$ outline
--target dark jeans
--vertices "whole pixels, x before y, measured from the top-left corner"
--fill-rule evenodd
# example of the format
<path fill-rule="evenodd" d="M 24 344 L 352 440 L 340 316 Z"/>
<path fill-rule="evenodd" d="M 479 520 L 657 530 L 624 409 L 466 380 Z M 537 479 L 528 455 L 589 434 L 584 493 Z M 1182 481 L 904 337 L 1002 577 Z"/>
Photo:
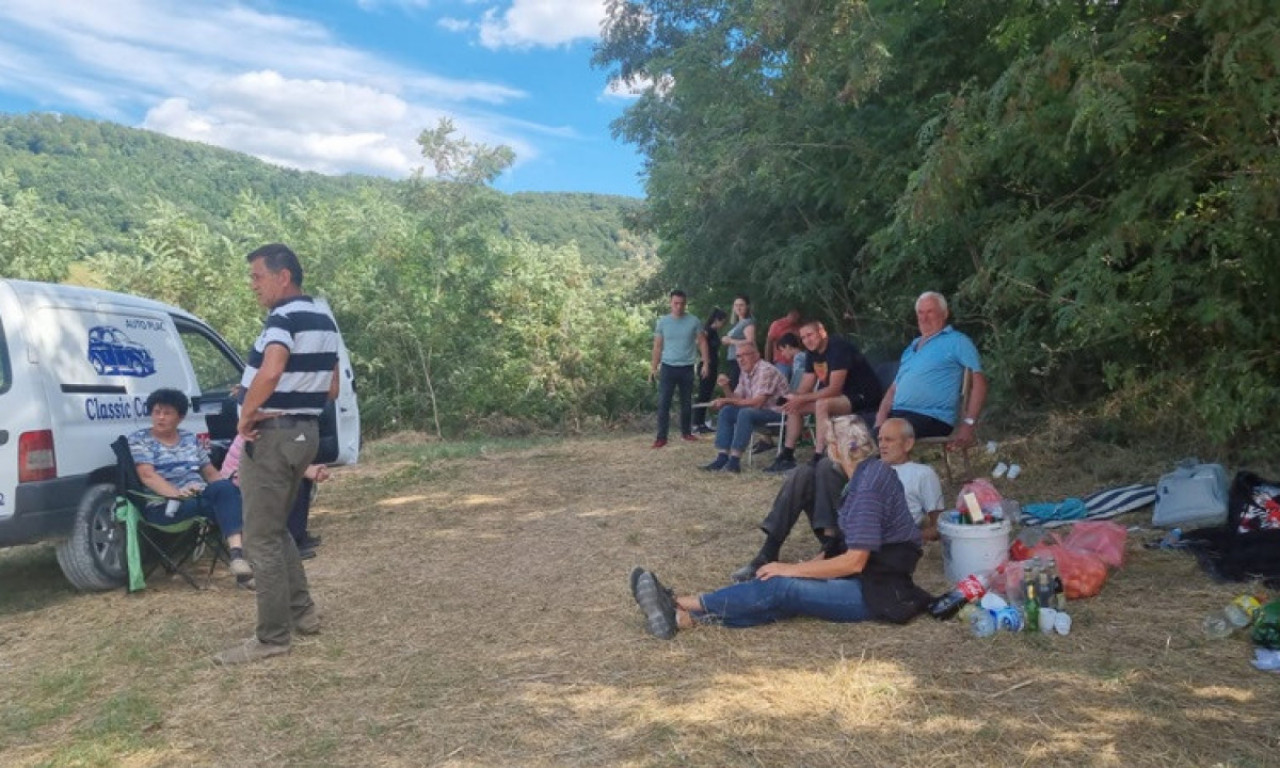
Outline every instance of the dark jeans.
<path fill-rule="evenodd" d="M 700 622 L 717 622 L 727 627 L 744 628 L 799 616 L 808 616 L 835 622 L 856 622 L 868 620 L 871 616 L 863 597 L 862 580 L 857 578 L 820 579 L 776 577 L 765 580 L 757 579 L 727 587 L 702 595 L 701 600 L 704 610 L 691 615 Z"/>
<path fill-rule="evenodd" d="M 848 480 L 840 466 L 828 457 L 823 457 L 816 466 L 806 461 L 788 475 L 775 499 L 772 509 L 761 524 L 761 528 L 767 536 L 780 542 L 785 540 L 802 512 L 808 515 L 811 527 L 815 532 L 838 529 L 838 515 L 842 491 Z"/>
<path fill-rule="evenodd" d="M 709 368 L 709 375 L 699 378 L 698 383 L 697 402 L 708 402 L 713 399 L 714 390 L 718 373 L 718 365 L 714 362 Z M 704 405 L 693 409 L 693 418 L 697 424 L 709 424 L 709 409 Z"/>
<path fill-rule="evenodd" d="M 733 392 L 736 388 L 739 382 L 741 373 L 741 369 L 736 359 L 729 359 L 726 365 L 726 371 L 729 381 L 729 391 Z"/>
<path fill-rule="evenodd" d="M 937 419 L 921 414 L 905 410 L 890 410 L 889 418 L 901 418 L 909 422 L 913 427 L 916 438 L 939 437 L 947 437 L 951 435 L 954 429 L 952 425 Z M 875 434 L 878 438 L 878 428 Z"/>
<path fill-rule="evenodd" d="M 694 366 L 671 366 L 664 363 L 660 367 L 657 439 L 664 440 L 668 438 L 671 402 L 675 389 L 679 389 L 680 425 L 682 435 L 689 435 L 692 431 L 692 392 L 694 380 Z"/>

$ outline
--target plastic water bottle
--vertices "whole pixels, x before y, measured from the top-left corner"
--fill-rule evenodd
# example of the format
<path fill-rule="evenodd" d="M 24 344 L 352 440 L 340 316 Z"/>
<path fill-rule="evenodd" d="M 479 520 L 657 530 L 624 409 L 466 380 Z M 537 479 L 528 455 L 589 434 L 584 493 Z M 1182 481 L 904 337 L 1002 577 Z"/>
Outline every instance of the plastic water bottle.
<path fill-rule="evenodd" d="M 1205 616 L 1202 624 L 1206 636 L 1215 639 L 1225 638 L 1233 634 L 1236 630 L 1245 628 L 1254 621 L 1255 616 L 1259 613 L 1261 606 L 1257 599 L 1250 595 L 1240 595 L 1222 609 L 1214 611 Z"/>
<path fill-rule="evenodd" d="M 1020 610 L 1016 606 L 1008 605 L 994 613 L 995 615 L 998 630 L 1016 633 L 1022 631 L 1024 624 L 1024 619 Z"/>
<path fill-rule="evenodd" d="M 970 621 L 970 627 L 974 636 L 981 638 L 989 637 L 995 634 L 997 630 L 997 623 L 995 615 L 990 611 L 983 609 L 979 609 L 972 614 Z"/>
<path fill-rule="evenodd" d="M 1262 607 L 1259 601 L 1251 595 L 1241 595 L 1236 598 L 1223 609 L 1224 615 L 1234 628 L 1242 629 L 1252 623 L 1255 617 Z"/>
<path fill-rule="evenodd" d="M 1217 609 L 1205 616 L 1202 625 L 1205 635 L 1212 639 L 1221 639 L 1230 636 L 1235 629 L 1227 619 L 1223 611 Z"/>

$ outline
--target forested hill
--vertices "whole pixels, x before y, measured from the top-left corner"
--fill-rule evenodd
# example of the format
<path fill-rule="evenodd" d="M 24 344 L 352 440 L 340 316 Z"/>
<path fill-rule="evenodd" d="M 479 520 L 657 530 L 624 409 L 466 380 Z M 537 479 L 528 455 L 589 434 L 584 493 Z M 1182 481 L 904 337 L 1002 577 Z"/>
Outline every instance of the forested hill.
<path fill-rule="evenodd" d="M 391 193 L 405 183 L 367 176 L 329 176 L 277 167 L 241 153 L 111 123 L 50 114 L 0 115 L 0 173 L 10 174 L 18 189 L 34 191 L 42 201 L 80 224 L 80 249 L 85 255 L 119 248 L 146 219 L 155 200 L 164 200 L 216 230 L 231 216 L 241 195 L 250 193 L 271 204 L 303 199 L 331 203 L 372 187 Z M 641 201 L 626 197 L 572 193 L 522 193 L 506 197 L 503 231 L 512 236 L 523 235 L 537 243 L 553 246 L 576 242 L 585 261 L 611 265 L 629 256 L 653 252 L 651 241 L 627 231 L 627 217 L 640 209 Z"/>

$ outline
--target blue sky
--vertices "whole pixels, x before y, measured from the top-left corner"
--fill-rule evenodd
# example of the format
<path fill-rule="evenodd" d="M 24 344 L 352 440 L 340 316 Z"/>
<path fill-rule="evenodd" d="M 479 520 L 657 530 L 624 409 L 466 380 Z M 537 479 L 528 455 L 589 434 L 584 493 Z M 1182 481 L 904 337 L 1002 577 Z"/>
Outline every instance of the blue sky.
<path fill-rule="evenodd" d="M 604 0 L 72 0 L 3 0 L 0 4 L 0 112 L 50 111 L 102 119 L 241 151 L 280 165 L 328 173 L 362 173 L 401 178 L 423 163 L 414 139 L 446 115 L 469 140 L 513 147 L 517 163 L 496 185 L 506 191 L 577 191 L 642 196 L 641 161 L 634 149 L 611 138 L 609 126 L 631 99 L 608 84 L 605 72 L 589 65 L 604 10 Z"/>

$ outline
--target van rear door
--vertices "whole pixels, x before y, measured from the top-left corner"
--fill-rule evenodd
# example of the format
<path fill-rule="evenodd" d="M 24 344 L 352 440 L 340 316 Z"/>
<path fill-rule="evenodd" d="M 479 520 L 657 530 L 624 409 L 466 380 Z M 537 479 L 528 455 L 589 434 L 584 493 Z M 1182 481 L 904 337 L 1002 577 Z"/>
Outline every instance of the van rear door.
<path fill-rule="evenodd" d="M 15 406 L 11 396 L 6 403 L 6 395 L 11 391 L 13 383 L 13 374 L 10 362 L 9 346 L 6 338 L 4 325 L 0 321 L 0 405 L 9 416 L 0 423 L 0 519 L 10 518 L 14 513 L 14 504 L 18 473 L 18 443 L 19 435 L 14 433 L 15 428 L 21 428 L 12 417 Z"/>

